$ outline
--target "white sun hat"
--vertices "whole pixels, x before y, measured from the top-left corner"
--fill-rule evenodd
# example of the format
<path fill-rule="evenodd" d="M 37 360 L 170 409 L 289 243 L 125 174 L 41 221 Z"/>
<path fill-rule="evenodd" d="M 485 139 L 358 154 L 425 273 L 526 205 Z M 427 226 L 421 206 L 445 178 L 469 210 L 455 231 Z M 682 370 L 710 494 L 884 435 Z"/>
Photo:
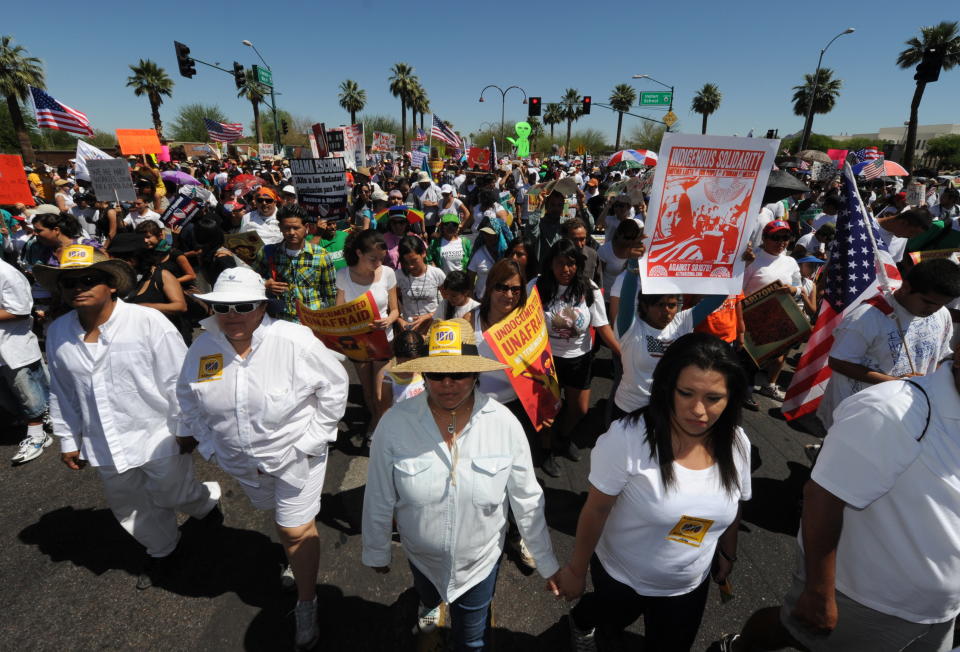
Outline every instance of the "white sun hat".
<path fill-rule="evenodd" d="M 225 270 L 219 275 L 212 292 L 204 294 L 195 295 L 195 298 L 208 303 L 227 303 L 258 302 L 267 301 L 265 286 L 263 278 L 251 269 L 238 267 Z"/>

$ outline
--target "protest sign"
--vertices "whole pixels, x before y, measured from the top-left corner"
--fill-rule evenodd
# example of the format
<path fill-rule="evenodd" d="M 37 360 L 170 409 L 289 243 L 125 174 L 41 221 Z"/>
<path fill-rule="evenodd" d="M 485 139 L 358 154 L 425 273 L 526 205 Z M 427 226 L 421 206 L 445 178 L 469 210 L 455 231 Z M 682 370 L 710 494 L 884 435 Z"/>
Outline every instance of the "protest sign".
<path fill-rule="evenodd" d="M 916 207 L 926 207 L 926 185 L 918 182 L 912 182 L 907 187 L 906 192 L 907 196 L 906 200 L 908 205 Z"/>
<path fill-rule="evenodd" d="M 155 130 L 151 129 L 117 129 L 116 134 L 120 150 L 124 155 L 135 155 L 158 154 L 162 151 L 162 147 Z"/>
<path fill-rule="evenodd" d="M 317 140 L 313 133 L 309 133 L 308 136 L 309 145 L 312 158 L 320 158 L 319 149 L 318 145 Z"/>
<path fill-rule="evenodd" d="M 379 311 L 370 291 L 352 301 L 344 304 L 318 310 L 312 310 L 303 306 L 300 300 L 296 302 L 297 314 L 301 324 L 310 328 L 314 333 L 327 347 L 343 354 L 352 360 L 359 362 L 392 359 L 392 348 L 386 338 L 386 332 L 373 326 L 372 322 L 381 318 Z"/>
<path fill-rule="evenodd" d="M 335 128 L 326 132 L 326 140 L 329 156 L 335 153 L 340 154 L 344 151 L 344 132 L 339 128 Z"/>
<path fill-rule="evenodd" d="M 761 366 L 768 361 L 789 349 L 795 343 L 806 338 L 811 330 L 811 323 L 794 300 L 791 293 L 780 291 L 783 285 L 780 281 L 775 281 L 743 299 L 742 304 L 742 311 L 745 327 L 744 348 L 757 365 Z"/>
<path fill-rule="evenodd" d="M 346 180 L 344 159 L 339 157 L 331 158 L 302 158 L 289 160 L 293 183 L 298 191 L 298 203 L 308 210 L 328 219 L 343 219 L 346 215 L 348 194 Z"/>
<path fill-rule="evenodd" d="M 935 259 L 948 258 L 955 254 L 960 255 L 960 249 L 940 249 L 936 250 L 931 250 L 919 251 L 908 253 L 913 264 Z"/>
<path fill-rule="evenodd" d="M 21 156 L 17 155 L 0 154 L 0 204 L 11 204 L 22 203 L 31 207 L 35 204 L 26 174 Z"/>
<path fill-rule="evenodd" d="M 345 151 L 351 154 L 353 161 L 353 166 L 349 166 L 349 156 L 348 159 L 348 168 L 356 169 L 367 165 L 364 132 L 363 124 L 356 124 L 344 128 L 345 142 Z"/>
<path fill-rule="evenodd" d="M 810 164 L 810 175 L 811 181 L 828 181 L 832 179 L 838 174 L 838 170 L 836 164 L 832 162 L 822 162 L 816 161 Z"/>
<path fill-rule="evenodd" d="M 88 160 L 86 165 L 95 195 L 105 201 L 113 200 L 133 202 L 136 198 L 136 193 L 132 181 L 129 167 L 125 159 L 104 159 L 100 160 Z"/>
<path fill-rule="evenodd" d="M 827 152 L 828 157 L 839 167 L 841 167 L 846 159 L 849 150 L 845 149 L 828 149 Z"/>
<path fill-rule="evenodd" d="M 270 143 L 258 143 L 258 151 L 260 159 L 269 158 L 273 158 L 275 155 L 275 151 L 274 144 Z"/>
<path fill-rule="evenodd" d="M 740 292 L 745 263 L 742 259 L 761 206 L 762 198 L 780 140 L 666 133 L 662 142 L 646 217 L 646 254 L 640 265 L 644 293 L 736 294 Z"/>
<path fill-rule="evenodd" d="M 325 158 L 329 156 L 330 150 L 326 136 L 326 129 L 324 123 L 315 123 L 311 127 L 316 146 L 316 151 L 314 154 L 314 158 Z"/>
<path fill-rule="evenodd" d="M 74 170 L 77 179 L 86 181 L 90 181 L 90 177 L 86 165 L 86 160 L 100 160 L 113 158 L 98 148 L 78 138 L 76 148 Z"/>
<path fill-rule="evenodd" d="M 263 249 L 264 244 L 257 231 L 247 231 L 242 233 L 237 233 L 225 234 L 224 239 L 224 247 L 228 249 L 247 265 L 253 266 L 255 262 L 258 252 Z"/>
<path fill-rule="evenodd" d="M 372 135 L 372 145 L 371 150 L 375 152 L 378 151 L 393 151 L 395 147 L 396 138 L 394 134 L 374 131 Z"/>
<path fill-rule="evenodd" d="M 167 228 L 174 229 L 182 229 L 199 211 L 203 203 L 197 199 L 178 194 L 169 204 L 167 208 L 161 216 L 161 221 Z"/>
<path fill-rule="evenodd" d="M 524 306 L 519 307 L 494 326 L 484 331 L 484 337 L 497 359 L 510 367 L 504 370 L 533 425 L 538 431 L 559 414 L 560 400 L 560 388 L 548 338 L 543 307 L 538 292 L 534 287 Z"/>
<path fill-rule="evenodd" d="M 474 169 L 478 168 L 482 170 L 490 170 L 490 150 L 486 148 L 471 147 L 468 151 L 467 165 L 470 169 Z"/>

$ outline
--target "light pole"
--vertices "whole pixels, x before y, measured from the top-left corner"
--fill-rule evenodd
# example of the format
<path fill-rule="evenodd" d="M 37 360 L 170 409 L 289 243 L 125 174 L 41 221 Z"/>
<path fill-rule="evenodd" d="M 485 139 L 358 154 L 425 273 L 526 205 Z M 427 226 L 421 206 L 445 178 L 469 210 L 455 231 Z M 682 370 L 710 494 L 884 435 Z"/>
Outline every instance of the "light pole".
<path fill-rule="evenodd" d="M 503 150 L 504 136 L 504 124 L 505 102 L 505 97 L 508 92 L 513 89 L 516 89 L 523 93 L 524 97 L 522 103 L 527 104 L 527 96 L 525 90 L 518 86 L 514 85 L 510 86 L 505 90 L 496 85 L 491 84 L 486 86 L 481 92 L 479 102 L 484 102 L 483 93 L 490 88 L 494 88 L 500 92 L 502 97 L 501 108 L 500 135 L 500 141 L 501 151 Z"/>
<path fill-rule="evenodd" d="M 245 39 L 241 43 L 253 49 L 264 65 L 271 74 L 270 94 L 271 100 L 271 106 L 275 131 L 275 135 L 274 144 L 276 148 L 276 155 L 281 155 L 281 143 L 278 118 L 272 74 L 272 70 L 255 46 L 251 41 Z"/>
<path fill-rule="evenodd" d="M 821 49 L 815 74 L 813 89 L 809 98 L 807 111 L 800 145 L 798 151 L 802 151 L 806 149 L 812 128 L 812 121 L 814 102 L 819 82 L 819 72 L 824 54 L 833 42 L 841 36 L 855 32 L 855 28 L 850 27 L 832 38 L 823 49 Z"/>
<path fill-rule="evenodd" d="M 669 85 L 651 77 L 650 75 L 646 74 L 636 74 L 631 77 L 634 79 L 648 79 L 665 87 L 669 89 L 671 93 L 669 106 L 668 113 L 672 113 L 672 105 L 674 94 L 674 86 Z M 669 132 L 670 130 L 670 125 L 666 125 L 666 131 Z"/>

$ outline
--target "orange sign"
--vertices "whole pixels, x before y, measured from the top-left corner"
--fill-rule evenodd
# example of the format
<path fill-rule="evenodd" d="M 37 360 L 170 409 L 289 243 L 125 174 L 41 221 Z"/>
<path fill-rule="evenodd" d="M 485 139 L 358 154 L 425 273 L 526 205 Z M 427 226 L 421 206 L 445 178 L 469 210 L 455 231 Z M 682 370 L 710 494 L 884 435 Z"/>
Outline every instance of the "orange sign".
<path fill-rule="evenodd" d="M 34 202 L 24 169 L 22 158 L 18 155 L 0 155 L 0 204 L 11 204 L 22 203 L 28 206 L 33 206 Z"/>
<path fill-rule="evenodd" d="M 366 293 L 347 303 L 317 310 L 307 308 L 297 300 L 297 314 L 301 324 L 312 329 L 315 335 L 329 348 L 340 352 L 354 361 L 389 360 L 392 356 L 392 348 L 386 337 L 385 331 L 374 327 L 372 322 L 380 318 L 380 313 L 371 292 Z"/>
<path fill-rule="evenodd" d="M 116 134 L 120 150 L 124 155 L 134 155 L 157 154 L 162 153 L 162 148 L 155 129 L 117 129 Z"/>

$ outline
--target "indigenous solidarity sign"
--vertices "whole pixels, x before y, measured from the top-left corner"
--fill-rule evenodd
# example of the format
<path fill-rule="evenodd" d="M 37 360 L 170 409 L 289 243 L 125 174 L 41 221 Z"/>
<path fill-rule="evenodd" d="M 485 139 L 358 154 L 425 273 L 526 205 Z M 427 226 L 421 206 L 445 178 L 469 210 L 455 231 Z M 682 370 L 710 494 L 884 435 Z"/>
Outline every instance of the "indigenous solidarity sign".
<path fill-rule="evenodd" d="M 298 202 L 307 209 L 326 219 L 341 219 L 346 218 L 348 193 L 347 189 L 345 160 L 341 157 L 332 158 L 303 158 L 289 160 L 294 184 L 298 191 Z"/>
<path fill-rule="evenodd" d="M 806 338 L 811 330 L 811 324 L 790 294 L 778 290 L 784 286 L 780 281 L 775 281 L 743 299 L 742 310 L 745 328 L 744 348 L 757 365 L 761 366 L 772 358 L 789 349 L 793 344 Z"/>
<path fill-rule="evenodd" d="M 560 402 L 560 388 L 549 342 L 542 303 L 535 287 L 529 296 L 525 306 L 518 308 L 496 325 L 484 332 L 484 337 L 499 361 L 509 366 L 506 373 L 531 422 L 538 431 L 551 422 L 559 412 Z"/>
<path fill-rule="evenodd" d="M 368 292 L 352 301 L 344 304 L 318 310 L 310 310 L 297 301 L 297 313 L 301 324 L 311 328 L 316 336 L 328 347 L 341 353 L 355 361 L 389 360 L 392 356 L 392 349 L 386 338 L 386 332 L 373 326 L 372 321 L 382 318 L 371 293 Z"/>
<path fill-rule="evenodd" d="M 645 244 L 649 253 L 639 261 L 644 292 L 654 293 L 736 294 L 740 292 L 745 264 L 742 258 L 761 207 L 762 197 L 780 140 L 725 137 L 667 133 L 664 137 L 658 160 L 647 217 L 648 233 Z"/>

